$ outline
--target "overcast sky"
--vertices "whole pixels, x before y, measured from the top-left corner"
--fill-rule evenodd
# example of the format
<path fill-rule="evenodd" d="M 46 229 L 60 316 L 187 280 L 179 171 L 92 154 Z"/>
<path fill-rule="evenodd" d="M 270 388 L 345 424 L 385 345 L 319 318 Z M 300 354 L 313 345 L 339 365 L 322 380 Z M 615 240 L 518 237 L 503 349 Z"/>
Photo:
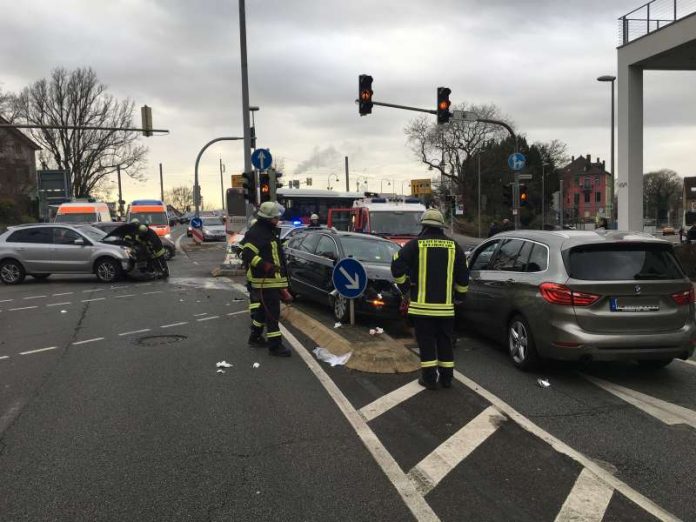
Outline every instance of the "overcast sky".
<path fill-rule="evenodd" d="M 403 130 L 415 113 L 376 107 L 372 115 L 360 118 L 355 103 L 358 74 L 369 73 L 374 77 L 375 100 L 434 108 L 436 86 L 449 86 L 453 103 L 494 103 L 530 141 L 562 140 L 572 156 L 589 154 L 609 161 L 610 85 L 597 82 L 596 76 L 616 73 L 617 18 L 641 4 L 640 0 L 349 0 L 246 0 L 250 101 L 261 108 L 256 114 L 258 145 L 284 161 L 287 179 L 312 177 L 316 188 L 325 188 L 332 173 L 342 176 L 336 187 L 345 187 L 343 157 L 350 156 L 351 177 L 369 176 L 371 190 L 387 189 L 388 180 L 395 179 L 397 193 L 406 179 L 430 176 L 409 150 Z M 75 0 L 0 0 L 0 89 L 15 91 L 49 74 L 52 68 L 91 66 L 113 94 L 152 106 L 155 126 L 172 130 L 170 135 L 145 140 L 150 149 L 146 183 L 125 183 L 125 199 L 159 195 L 159 162 L 164 166 L 165 189 L 192 182 L 195 158 L 202 145 L 216 136 L 242 136 L 241 77 L 237 0 L 111 0 L 107 2 Z M 674 168 L 681 176 L 696 174 L 691 158 L 696 133 L 695 74 L 645 72 L 645 169 Z M 226 164 L 225 184 L 231 174 L 243 171 L 242 142 L 228 142 L 209 148 L 201 164 L 201 180 L 206 201 L 220 202 L 219 158 Z"/>

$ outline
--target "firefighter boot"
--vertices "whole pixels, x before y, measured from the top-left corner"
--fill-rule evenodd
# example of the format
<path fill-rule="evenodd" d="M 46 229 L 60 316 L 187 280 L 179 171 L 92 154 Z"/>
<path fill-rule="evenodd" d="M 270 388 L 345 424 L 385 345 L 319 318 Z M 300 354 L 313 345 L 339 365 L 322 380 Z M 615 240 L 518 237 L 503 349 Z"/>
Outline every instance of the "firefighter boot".
<path fill-rule="evenodd" d="M 263 330 L 258 328 L 252 327 L 250 335 L 248 341 L 249 346 L 256 347 L 262 347 L 266 346 L 265 340 L 262 335 Z"/>
<path fill-rule="evenodd" d="M 422 372 L 421 376 L 418 381 L 420 385 L 429 390 L 438 390 L 437 379 L 437 372 L 436 368 L 426 367 L 428 368 L 422 368 L 421 372 Z"/>
<path fill-rule="evenodd" d="M 269 354 L 274 356 L 283 357 L 290 357 L 292 353 L 290 349 L 283 345 L 282 341 L 278 338 L 277 340 L 273 340 L 269 345 Z"/>

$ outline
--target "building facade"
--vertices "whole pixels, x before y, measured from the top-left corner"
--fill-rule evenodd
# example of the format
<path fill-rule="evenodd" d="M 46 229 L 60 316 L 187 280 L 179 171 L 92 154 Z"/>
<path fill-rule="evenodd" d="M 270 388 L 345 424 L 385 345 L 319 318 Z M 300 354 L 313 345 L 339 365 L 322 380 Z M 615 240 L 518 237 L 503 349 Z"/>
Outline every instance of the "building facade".
<path fill-rule="evenodd" d="M 563 199 L 564 223 L 592 223 L 601 218 L 609 218 L 612 211 L 612 193 L 611 189 L 612 175 L 606 171 L 605 162 L 597 158 L 597 162 L 592 162 L 590 155 L 573 157 L 570 163 L 561 169 L 559 174 L 563 182 Z"/>
<path fill-rule="evenodd" d="M 36 151 L 41 150 L 37 144 L 15 128 L 0 127 L 0 204 L 6 213 L 16 213 L 20 215 L 27 215 L 31 213 L 32 200 L 36 198 Z M 0 117 L 0 123 L 7 124 L 7 121 Z"/>

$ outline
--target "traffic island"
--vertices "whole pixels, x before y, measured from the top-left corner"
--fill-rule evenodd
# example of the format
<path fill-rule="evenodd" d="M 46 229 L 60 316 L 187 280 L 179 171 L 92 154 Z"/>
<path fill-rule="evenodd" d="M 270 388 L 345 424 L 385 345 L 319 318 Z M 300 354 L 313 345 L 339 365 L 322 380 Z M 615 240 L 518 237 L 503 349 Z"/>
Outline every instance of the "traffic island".
<path fill-rule="evenodd" d="M 385 333 L 374 336 L 370 335 L 367 328 L 359 326 L 349 326 L 345 325 L 338 328 L 331 328 L 298 308 L 294 306 L 285 306 L 281 313 L 281 322 L 298 330 L 313 341 L 314 346 L 324 348 L 333 354 L 338 356 L 353 352 L 346 365 L 347 368 L 368 373 L 410 373 L 420 370 L 420 361 L 418 356 L 404 345 Z"/>

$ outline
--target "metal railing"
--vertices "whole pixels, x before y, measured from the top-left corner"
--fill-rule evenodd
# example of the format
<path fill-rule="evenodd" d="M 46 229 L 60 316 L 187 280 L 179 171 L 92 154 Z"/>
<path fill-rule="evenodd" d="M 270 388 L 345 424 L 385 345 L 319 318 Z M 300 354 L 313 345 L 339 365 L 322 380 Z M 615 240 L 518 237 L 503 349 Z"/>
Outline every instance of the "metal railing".
<path fill-rule="evenodd" d="M 618 30 L 619 46 L 625 45 L 639 38 L 673 23 L 682 18 L 696 12 L 696 0 L 653 0 L 618 18 Z"/>

